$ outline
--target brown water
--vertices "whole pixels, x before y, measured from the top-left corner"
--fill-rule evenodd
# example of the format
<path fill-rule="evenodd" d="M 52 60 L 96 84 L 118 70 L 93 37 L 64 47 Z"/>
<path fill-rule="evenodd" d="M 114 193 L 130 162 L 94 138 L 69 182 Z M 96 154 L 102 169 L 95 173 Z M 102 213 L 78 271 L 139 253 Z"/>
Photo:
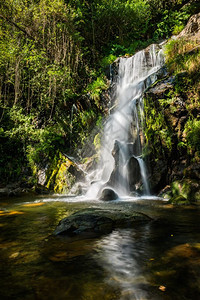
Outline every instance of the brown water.
<path fill-rule="evenodd" d="M 198 207 L 174 208 L 164 202 L 156 200 L 110 203 L 105 204 L 95 201 L 76 201 L 72 198 L 60 197 L 53 197 L 48 199 L 44 198 L 2 199 L 0 205 L 0 258 L 1 262 L 0 267 L 0 299 L 64 299 L 105 300 L 121 299 L 125 300 L 146 299 L 156 300 L 161 299 L 179 300 L 190 299 L 200 299 L 200 240 L 199 219 L 200 211 Z M 51 234 L 60 219 L 82 208 L 102 206 L 120 205 L 122 207 L 134 207 L 137 211 L 146 213 L 157 221 L 127 229 L 117 229 L 111 233 L 97 238 L 89 239 L 52 237 Z"/>

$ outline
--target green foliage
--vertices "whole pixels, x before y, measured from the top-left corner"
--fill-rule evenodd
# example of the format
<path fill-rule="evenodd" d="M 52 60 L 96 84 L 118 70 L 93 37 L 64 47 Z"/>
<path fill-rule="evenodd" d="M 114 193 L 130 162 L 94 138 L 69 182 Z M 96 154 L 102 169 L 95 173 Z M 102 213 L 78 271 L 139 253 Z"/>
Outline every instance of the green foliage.
<path fill-rule="evenodd" d="M 154 34 L 154 37 L 157 38 L 164 38 L 168 37 L 172 34 L 177 34 L 183 29 L 186 22 L 190 16 L 190 15 L 191 14 L 186 11 L 178 11 L 164 10 L 162 17 L 162 21 L 157 24 L 157 28 Z"/>
<path fill-rule="evenodd" d="M 199 144 L 200 136 L 200 122 L 198 116 L 196 116 L 196 111 L 198 111 L 200 103 L 199 100 L 199 92 L 200 82 L 199 78 L 200 70 L 200 55 L 199 46 L 195 40 L 191 40 L 182 38 L 177 40 L 171 40 L 166 46 L 166 60 L 170 71 L 176 73 L 175 82 L 175 94 L 180 95 L 184 99 L 186 99 L 186 107 L 188 112 L 189 118 L 187 122 L 184 127 L 183 136 L 184 134 L 184 139 L 178 142 L 178 149 L 187 149 L 188 154 L 193 155 L 196 153 L 198 156 L 200 152 L 200 142 Z"/>
<path fill-rule="evenodd" d="M 97 79 L 87 86 L 86 90 L 85 91 L 89 96 L 95 102 L 96 106 L 100 108 L 100 96 L 103 90 L 106 90 L 108 88 L 108 84 L 105 76 L 99 76 L 101 77 L 97 77 Z"/>
<path fill-rule="evenodd" d="M 191 152 L 192 150 L 193 154 L 195 152 L 197 152 L 199 156 L 200 154 L 200 120 L 196 119 L 191 119 L 186 123 L 184 132 L 186 136 L 186 142 L 188 147 L 188 151 Z"/>
<path fill-rule="evenodd" d="M 116 57 L 125 55 L 127 52 L 127 48 L 124 46 L 119 44 L 116 44 L 112 45 L 112 47 L 110 51 L 111 54 L 116 56 Z"/>
<path fill-rule="evenodd" d="M 116 56 L 131 54 L 151 43 L 153 38 L 164 36 L 173 31 L 178 33 L 187 16 L 186 10 L 178 12 L 178 8 L 181 7 L 180 1 L 128 0 L 97 0 L 91 1 L 77 0 L 58 0 L 31 0 L 27 1 L 23 0 L 6 0 L 0 2 L 0 140 L 0 175 L 4 181 L 15 180 L 23 174 L 30 177 L 46 165 L 54 164 L 55 170 L 60 151 L 64 150 L 72 152 L 75 147 L 84 143 L 90 131 L 95 125 L 101 126 L 103 107 L 101 100 L 102 91 L 108 88 L 108 84 L 103 72 L 116 58 Z M 170 143 L 165 131 L 159 137 L 166 141 L 166 145 L 170 148 Z M 157 126 L 161 121 L 162 115 L 158 115 Z M 158 22 L 157 34 L 153 34 Z M 153 122 L 149 132 L 154 129 Z"/>
<path fill-rule="evenodd" d="M 101 1 L 97 1 L 95 8 L 94 6 L 95 14 L 94 20 L 96 27 L 100 26 L 99 33 L 105 42 L 106 43 L 110 42 L 110 40 L 114 41 L 118 41 L 121 43 L 115 43 L 121 45 L 125 38 L 126 41 L 130 40 L 134 37 L 139 37 L 144 34 L 146 29 L 149 16 L 149 6 L 147 2 L 143 0 L 131 1 L 125 1 L 119 0 L 111 1 L 103 0 Z"/>
<path fill-rule="evenodd" d="M 96 126 L 99 130 L 103 129 L 103 120 L 102 115 L 99 115 L 97 121 L 96 122 Z"/>
<path fill-rule="evenodd" d="M 114 62 L 117 58 L 118 57 L 112 54 L 108 54 L 110 55 L 104 57 L 101 61 L 101 65 L 103 68 L 107 67 Z"/>
<path fill-rule="evenodd" d="M 175 74 L 185 71 L 189 73 L 193 73 L 199 70 L 200 57 L 199 46 L 195 40 L 190 40 L 182 38 L 181 39 L 173 40 L 169 41 L 165 47 L 166 61 L 168 65 L 169 70 L 175 72 Z"/>
<path fill-rule="evenodd" d="M 92 110 L 85 112 L 81 112 L 79 115 L 81 119 L 81 122 L 84 127 L 86 126 L 90 126 L 93 122 L 95 117 L 95 112 Z"/>
<path fill-rule="evenodd" d="M 128 55 L 133 55 L 135 52 L 145 48 L 154 42 L 154 40 L 152 39 L 144 40 L 135 40 L 133 39 L 132 43 L 129 43 L 127 47 L 123 45 L 117 44 L 112 45 L 112 46 L 109 51 L 111 52 L 110 57 L 115 56 L 113 57 Z"/>
<path fill-rule="evenodd" d="M 168 124 L 166 116 L 166 109 L 172 101 L 170 97 L 166 97 L 165 99 L 159 99 L 155 103 L 148 94 L 144 100 L 145 114 L 145 124 L 146 122 L 145 131 L 145 136 L 148 144 L 151 149 L 156 152 L 155 154 L 156 158 L 161 156 L 163 150 L 168 156 L 173 149 L 173 132 L 172 127 Z"/>
<path fill-rule="evenodd" d="M 155 42 L 154 41 L 153 39 L 149 39 L 144 41 L 142 40 L 134 40 L 129 46 L 126 50 L 126 53 L 134 55 L 133 54 L 137 51 L 145 48 L 151 44 Z"/>
<path fill-rule="evenodd" d="M 101 124 L 101 119 L 100 112 L 95 109 L 96 110 L 90 109 L 88 109 L 90 110 L 77 112 L 74 116 L 71 129 L 71 137 L 74 139 L 70 142 L 73 142 L 73 147 L 81 149 L 79 148 L 83 147 L 87 142 L 87 138 L 90 138 L 91 132 L 94 128 L 96 126 L 100 124 Z"/>
<path fill-rule="evenodd" d="M 65 141 L 64 143 L 63 132 L 56 126 L 50 126 L 43 128 L 37 128 L 37 121 L 33 115 L 24 115 L 22 108 L 14 106 L 9 110 L 7 109 L 4 113 L 4 121 L 2 125 L 0 138 L 2 142 L 0 147 L 2 168 L 0 168 L 0 173 L 6 182 L 15 176 L 19 178 L 20 174 L 23 170 L 27 169 L 27 174 L 31 175 L 31 172 L 36 175 L 37 170 L 41 167 L 43 168 L 56 154 L 60 150 L 64 147 Z"/>
<path fill-rule="evenodd" d="M 184 29 L 184 25 L 182 24 L 176 24 L 173 29 L 172 35 L 173 33 L 173 35 L 177 35 Z"/>
<path fill-rule="evenodd" d="M 172 204 L 179 205 L 187 205 L 191 203 L 192 202 L 196 202 L 199 196 L 198 194 L 199 186 L 198 182 L 194 180 L 188 179 L 182 179 L 184 180 L 180 180 L 172 182 L 171 187 L 171 189 L 172 197 L 170 201 Z"/>

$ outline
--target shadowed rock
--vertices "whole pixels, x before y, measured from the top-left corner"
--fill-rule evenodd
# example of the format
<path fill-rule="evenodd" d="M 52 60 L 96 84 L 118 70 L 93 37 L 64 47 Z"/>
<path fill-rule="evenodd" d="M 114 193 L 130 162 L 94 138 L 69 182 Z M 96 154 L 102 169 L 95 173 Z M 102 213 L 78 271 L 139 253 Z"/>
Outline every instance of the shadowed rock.
<path fill-rule="evenodd" d="M 105 190 L 104 188 L 99 199 L 105 201 L 107 201 L 116 200 L 118 197 L 117 193 L 113 190 L 109 188 L 105 188 Z"/>
<path fill-rule="evenodd" d="M 141 181 L 141 173 L 139 163 L 137 159 L 133 156 L 129 159 L 127 167 L 128 171 L 129 181 L 131 191 L 134 191 L 135 189 L 135 185 L 140 183 Z"/>

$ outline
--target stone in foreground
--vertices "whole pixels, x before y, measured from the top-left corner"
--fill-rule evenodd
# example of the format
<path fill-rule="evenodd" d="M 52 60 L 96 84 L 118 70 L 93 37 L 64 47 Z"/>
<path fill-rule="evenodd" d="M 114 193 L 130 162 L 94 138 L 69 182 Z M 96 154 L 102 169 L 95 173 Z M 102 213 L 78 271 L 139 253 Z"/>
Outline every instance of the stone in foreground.
<path fill-rule="evenodd" d="M 99 235 L 101 234 L 110 233 L 113 229 L 123 227 L 130 227 L 137 223 L 147 222 L 153 220 L 145 214 L 140 213 L 130 210 L 123 211 L 119 209 L 110 209 L 88 208 L 90 209 L 85 209 L 77 212 L 61 220 L 55 230 L 53 234 L 56 235 L 65 235 L 69 236 L 81 234 L 86 233 L 90 233 Z"/>

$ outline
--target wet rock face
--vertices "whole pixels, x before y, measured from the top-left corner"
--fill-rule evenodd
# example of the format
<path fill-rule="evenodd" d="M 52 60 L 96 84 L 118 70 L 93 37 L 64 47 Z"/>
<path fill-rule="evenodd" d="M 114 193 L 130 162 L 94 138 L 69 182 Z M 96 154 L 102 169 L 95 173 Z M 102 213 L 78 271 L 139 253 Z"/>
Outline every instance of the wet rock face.
<path fill-rule="evenodd" d="M 136 191 L 137 189 L 136 185 L 139 186 L 142 184 L 142 180 L 140 168 L 138 161 L 134 156 L 133 156 L 128 159 L 127 164 L 127 169 L 128 175 L 127 173 L 128 183 L 130 191 Z M 120 186 L 120 182 L 123 182 L 123 180 L 120 176 L 119 167 L 119 141 L 115 141 L 114 147 L 112 153 L 113 156 L 115 161 L 115 167 L 110 177 L 110 179 L 108 183 L 110 186 L 114 186 L 114 183 L 115 185 L 117 181 Z M 129 151 L 130 157 L 133 152 L 137 154 L 137 143 L 131 143 L 126 145 Z"/>
<path fill-rule="evenodd" d="M 177 142 L 178 144 L 178 135 L 180 136 L 182 132 L 181 129 L 184 123 L 183 117 L 185 113 L 185 105 L 181 98 L 180 102 L 175 98 L 172 100 L 168 98 L 168 94 L 174 89 L 174 77 L 169 77 L 160 81 L 148 90 L 145 95 L 145 100 L 147 108 L 147 117 L 146 121 L 147 125 L 146 129 L 146 133 L 148 140 L 148 146 L 150 151 L 148 157 L 149 167 L 149 182 L 152 192 L 157 194 L 167 185 L 170 183 L 170 177 L 172 173 L 173 165 L 173 161 L 178 161 Z M 151 115 L 153 111 L 154 115 Z M 149 119 L 154 121 L 149 121 Z"/>
<path fill-rule="evenodd" d="M 194 159 L 194 152 L 189 152 L 187 146 L 187 138 L 185 129 L 188 121 L 192 114 L 196 119 L 196 111 L 190 109 L 190 99 L 183 93 L 177 94 L 176 90 L 177 82 L 181 82 L 183 78 L 187 76 L 187 72 L 182 72 L 173 77 L 170 76 L 158 82 L 145 93 L 145 104 L 147 108 L 146 121 L 146 135 L 148 140 L 149 154 L 148 152 L 149 170 L 150 172 L 149 181 L 152 192 L 158 194 L 165 186 L 170 186 L 171 191 L 168 196 L 175 198 L 174 203 L 181 201 L 182 192 L 181 191 L 175 196 L 173 192 L 173 182 L 180 181 L 182 186 L 183 178 L 184 180 L 184 189 L 187 185 L 187 192 L 184 192 L 183 197 L 190 202 L 195 202 L 199 201 L 199 186 L 197 182 L 200 178 L 199 174 L 198 161 Z M 195 108 L 199 115 L 199 108 L 195 106 Z"/>
<path fill-rule="evenodd" d="M 164 79 L 157 84 L 156 84 L 152 87 L 150 87 L 148 91 L 145 93 L 154 99 L 162 98 L 168 92 L 173 88 L 174 84 L 175 77 L 173 76 L 171 77 L 167 77 L 169 78 Z"/>
<path fill-rule="evenodd" d="M 132 191 L 136 190 L 135 186 L 141 183 L 141 173 L 139 164 L 137 159 L 133 156 L 129 159 L 128 164 L 128 173 L 130 189 Z"/>
<path fill-rule="evenodd" d="M 162 159 L 155 161 L 151 162 L 151 170 L 150 174 L 149 183 L 151 187 L 152 190 L 156 193 L 160 192 L 160 190 L 161 188 L 166 186 L 168 182 L 168 168 L 169 168 L 167 160 L 160 160 Z"/>
<path fill-rule="evenodd" d="M 111 232 L 113 229 L 121 227 L 126 227 L 132 226 L 137 223 L 143 223 L 148 222 L 152 220 L 151 218 L 144 214 L 133 211 L 129 209 L 123 211 L 119 209 L 113 208 L 106 209 L 92 208 L 82 210 L 71 215 L 71 216 L 67 217 L 60 221 L 53 234 L 54 235 L 64 235 L 69 236 L 85 234 L 90 233 L 99 235 Z"/>

